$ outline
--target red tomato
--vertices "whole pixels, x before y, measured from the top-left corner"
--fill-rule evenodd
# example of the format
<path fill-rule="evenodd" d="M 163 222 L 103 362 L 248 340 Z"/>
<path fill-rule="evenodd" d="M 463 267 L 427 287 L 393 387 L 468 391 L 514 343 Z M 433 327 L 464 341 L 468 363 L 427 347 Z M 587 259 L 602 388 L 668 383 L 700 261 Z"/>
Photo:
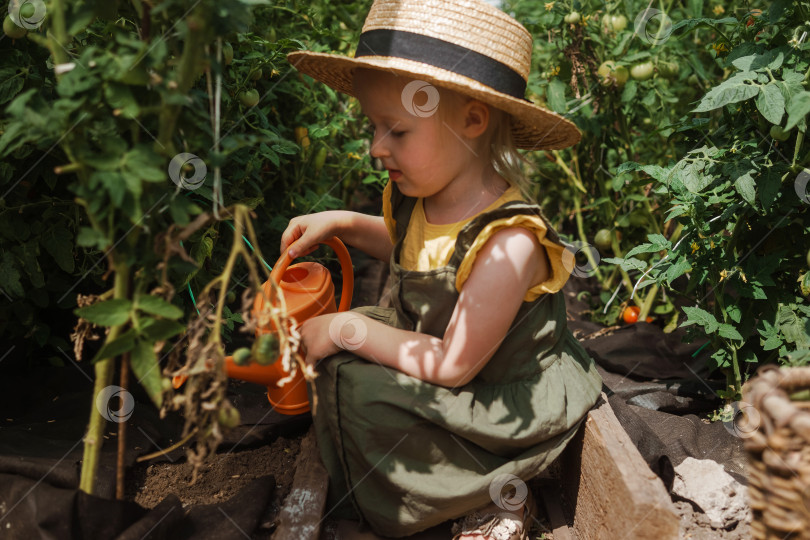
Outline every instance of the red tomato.
<path fill-rule="evenodd" d="M 636 323 L 641 309 L 637 306 L 629 306 L 624 309 L 622 316 L 625 323 L 630 324 Z"/>

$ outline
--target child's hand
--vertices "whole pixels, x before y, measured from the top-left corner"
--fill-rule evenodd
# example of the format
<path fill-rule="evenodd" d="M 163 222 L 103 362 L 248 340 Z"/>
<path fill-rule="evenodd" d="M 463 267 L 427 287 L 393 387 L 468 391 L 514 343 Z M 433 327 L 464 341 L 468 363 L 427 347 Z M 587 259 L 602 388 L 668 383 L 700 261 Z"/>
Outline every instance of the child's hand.
<path fill-rule="evenodd" d="M 327 314 L 308 319 L 302 323 L 299 329 L 300 332 L 304 358 L 307 365 L 314 365 L 320 360 L 337 353 L 341 350 L 335 341 L 330 336 L 330 325 L 334 318 L 341 314 Z"/>
<path fill-rule="evenodd" d="M 320 242 L 340 233 L 346 219 L 346 212 L 340 211 L 327 211 L 300 216 L 291 219 L 281 238 L 281 254 L 294 242 L 296 247 L 290 250 L 290 256 L 294 258 L 306 255 L 314 251 Z"/>

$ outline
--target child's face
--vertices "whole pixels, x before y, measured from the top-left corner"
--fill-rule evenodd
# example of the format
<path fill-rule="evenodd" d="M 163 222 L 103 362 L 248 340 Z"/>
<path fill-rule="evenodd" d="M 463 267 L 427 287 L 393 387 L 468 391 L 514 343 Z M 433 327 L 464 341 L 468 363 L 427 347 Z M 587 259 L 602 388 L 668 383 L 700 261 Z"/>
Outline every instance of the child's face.
<path fill-rule="evenodd" d="M 420 84 L 402 76 L 395 76 L 387 72 L 360 70 L 355 78 L 355 92 L 360 102 L 363 112 L 369 119 L 374 129 L 374 135 L 371 146 L 371 155 L 382 160 L 391 180 L 396 183 L 404 195 L 414 197 L 429 197 L 441 191 L 460 174 L 473 158 L 473 152 L 463 140 L 463 119 L 459 125 L 461 110 L 459 103 L 446 103 L 454 100 L 446 93 L 441 93 L 441 104 L 438 90 L 432 86 L 423 87 L 414 93 L 414 88 L 420 88 Z M 445 109 L 439 112 L 437 106 Z M 410 105 L 411 112 L 405 108 Z"/>

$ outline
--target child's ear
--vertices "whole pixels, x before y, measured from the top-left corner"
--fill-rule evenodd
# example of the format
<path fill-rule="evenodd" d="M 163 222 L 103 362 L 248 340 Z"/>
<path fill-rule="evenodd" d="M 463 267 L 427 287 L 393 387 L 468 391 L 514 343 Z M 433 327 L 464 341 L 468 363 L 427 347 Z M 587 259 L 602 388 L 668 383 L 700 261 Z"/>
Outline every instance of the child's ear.
<path fill-rule="evenodd" d="M 475 138 L 483 134 L 487 129 L 490 119 L 490 110 L 488 105 L 476 99 L 472 99 L 464 105 L 464 134 L 470 138 Z"/>

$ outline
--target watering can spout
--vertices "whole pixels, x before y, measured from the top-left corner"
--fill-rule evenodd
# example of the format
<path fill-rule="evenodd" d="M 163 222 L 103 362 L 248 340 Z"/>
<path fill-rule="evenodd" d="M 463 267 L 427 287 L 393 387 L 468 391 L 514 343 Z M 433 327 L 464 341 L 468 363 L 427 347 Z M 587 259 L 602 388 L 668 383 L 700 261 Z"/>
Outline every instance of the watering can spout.
<path fill-rule="evenodd" d="M 318 263 L 306 262 L 290 266 L 289 248 L 281 257 L 274 267 L 269 280 L 262 287 L 264 294 L 257 294 L 253 308 L 254 315 L 258 315 L 264 308 L 265 303 L 275 298 L 272 282 L 276 283 L 280 294 L 284 300 L 288 317 L 300 323 L 315 316 L 349 310 L 353 290 L 353 275 L 351 259 L 344 245 L 336 236 L 322 242 L 334 249 L 340 262 L 343 275 L 343 284 L 340 306 L 336 307 L 333 282 L 327 269 Z M 292 378 L 279 359 L 268 365 L 264 365 L 251 361 L 245 365 L 237 364 L 231 355 L 224 359 L 227 377 L 248 381 L 266 386 L 268 399 L 275 409 L 284 414 L 293 415 L 310 411 L 306 381 L 300 368 Z M 271 324 L 257 330 L 257 339 L 261 334 L 275 333 L 276 329 Z M 185 380 L 185 376 L 176 376 L 173 380 L 174 387 L 179 388 Z"/>

